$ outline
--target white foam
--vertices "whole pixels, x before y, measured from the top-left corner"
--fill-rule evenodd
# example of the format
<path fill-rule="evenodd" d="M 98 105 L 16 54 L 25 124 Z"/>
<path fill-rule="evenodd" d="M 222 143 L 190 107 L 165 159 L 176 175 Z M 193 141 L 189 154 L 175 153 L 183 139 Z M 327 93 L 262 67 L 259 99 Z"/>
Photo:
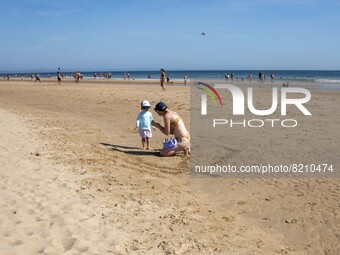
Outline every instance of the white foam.
<path fill-rule="evenodd" d="M 329 79 L 316 79 L 316 82 L 324 83 L 339 84 L 340 84 L 340 78 L 339 80 Z"/>

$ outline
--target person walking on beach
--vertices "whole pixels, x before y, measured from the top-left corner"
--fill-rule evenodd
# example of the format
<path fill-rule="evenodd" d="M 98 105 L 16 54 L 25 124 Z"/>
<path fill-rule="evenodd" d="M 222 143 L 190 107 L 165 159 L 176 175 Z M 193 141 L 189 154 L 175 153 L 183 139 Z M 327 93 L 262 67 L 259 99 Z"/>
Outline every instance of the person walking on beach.
<path fill-rule="evenodd" d="M 159 129 L 163 134 L 168 135 L 172 134 L 176 137 L 164 143 L 164 148 L 161 150 L 159 155 L 167 157 L 172 156 L 179 152 L 183 151 L 186 155 L 190 154 L 190 137 L 189 133 L 186 128 L 182 119 L 177 113 L 169 110 L 167 106 L 164 102 L 159 102 L 154 109 L 159 116 L 163 117 L 164 127 L 159 123 L 152 121 L 152 125 Z"/>
<path fill-rule="evenodd" d="M 234 73 L 231 73 L 230 76 L 231 81 L 233 82 L 234 78 Z"/>
<path fill-rule="evenodd" d="M 273 72 L 270 76 L 271 80 L 271 83 L 273 83 L 275 76 Z"/>
<path fill-rule="evenodd" d="M 57 73 L 57 79 L 59 85 L 61 82 L 61 75 L 59 71 Z"/>
<path fill-rule="evenodd" d="M 161 69 L 160 72 L 160 84 L 162 88 L 162 91 L 166 91 L 165 87 L 164 86 L 165 78 L 166 74 L 164 69 Z"/>
<path fill-rule="evenodd" d="M 125 81 L 126 79 L 126 72 L 124 72 L 123 77 Z"/>
<path fill-rule="evenodd" d="M 184 85 L 188 85 L 187 84 L 188 77 L 186 73 L 184 75 Z"/>
<path fill-rule="evenodd" d="M 35 75 L 35 82 L 39 81 L 40 84 L 41 82 L 40 77 L 38 73 Z"/>
<path fill-rule="evenodd" d="M 98 78 L 97 77 L 97 75 L 95 71 L 93 74 L 94 79 Z"/>
<path fill-rule="evenodd" d="M 80 80 L 81 76 L 81 73 L 80 72 L 76 72 L 75 75 L 75 82 L 78 84 Z"/>
<path fill-rule="evenodd" d="M 145 100 L 141 102 L 141 110 L 142 110 L 138 115 L 136 119 L 136 125 L 135 129 L 138 129 L 139 134 L 142 140 L 142 143 L 143 149 L 149 150 L 150 148 L 150 139 L 152 136 L 152 132 L 151 128 L 156 129 L 152 125 L 153 118 L 152 113 L 148 111 L 151 107 L 149 101 Z"/>
<path fill-rule="evenodd" d="M 130 79 L 130 73 L 127 73 L 127 77 L 129 81 Z"/>
<path fill-rule="evenodd" d="M 168 74 L 166 80 L 167 78 L 167 84 L 169 84 L 170 80 L 170 76 Z"/>

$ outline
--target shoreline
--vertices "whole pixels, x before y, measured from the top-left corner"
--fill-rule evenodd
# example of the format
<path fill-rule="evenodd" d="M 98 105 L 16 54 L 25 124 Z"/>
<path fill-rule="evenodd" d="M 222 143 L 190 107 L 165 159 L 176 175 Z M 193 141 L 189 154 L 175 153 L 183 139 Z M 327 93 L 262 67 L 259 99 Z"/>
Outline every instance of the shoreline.
<path fill-rule="evenodd" d="M 276 80 L 273 82 L 267 81 L 262 83 L 258 82 L 241 81 L 237 82 L 225 81 L 227 80 L 197 80 L 197 82 L 205 82 L 211 84 L 230 84 L 242 87 L 246 86 L 250 86 L 256 88 L 262 88 L 281 87 L 288 82 L 290 87 L 301 87 L 309 89 L 328 90 L 340 90 L 340 84 L 328 83 L 307 82 L 303 82 L 287 80 Z M 89 84 L 95 84 L 118 85 L 155 85 L 153 86 L 160 85 L 159 79 L 137 79 L 133 80 L 113 79 L 102 79 L 84 78 L 76 85 Z M 61 84 L 57 84 L 57 79 L 51 78 L 40 78 L 42 83 L 49 84 L 63 85 L 64 84 L 76 84 L 73 78 L 63 78 Z M 8 81 L 0 78 L 0 83 L 14 82 L 18 82 L 26 84 L 32 84 L 39 85 L 39 82 L 35 82 L 35 79 L 25 78 L 23 80 L 20 78 L 12 78 Z M 185 86 L 183 80 L 171 80 L 170 83 L 165 83 L 165 86 Z M 196 84 L 196 80 L 188 80 L 186 87 L 195 84 Z"/>

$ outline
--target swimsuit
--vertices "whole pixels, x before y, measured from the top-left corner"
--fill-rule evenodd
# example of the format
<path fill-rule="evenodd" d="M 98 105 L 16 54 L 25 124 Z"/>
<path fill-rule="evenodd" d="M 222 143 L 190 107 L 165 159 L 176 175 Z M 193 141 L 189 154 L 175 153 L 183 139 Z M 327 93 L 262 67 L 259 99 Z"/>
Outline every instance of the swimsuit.
<path fill-rule="evenodd" d="M 171 130 L 175 130 L 174 129 L 178 124 L 181 119 L 181 118 L 179 115 L 175 120 L 171 121 L 170 124 Z M 190 135 L 188 134 L 180 137 L 176 137 L 176 141 L 177 139 L 180 143 L 183 139 L 186 139 L 190 141 Z"/>
<path fill-rule="evenodd" d="M 176 119 L 170 122 L 171 129 L 173 130 L 177 125 L 181 119 L 181 118 L 179 115 Z"/>

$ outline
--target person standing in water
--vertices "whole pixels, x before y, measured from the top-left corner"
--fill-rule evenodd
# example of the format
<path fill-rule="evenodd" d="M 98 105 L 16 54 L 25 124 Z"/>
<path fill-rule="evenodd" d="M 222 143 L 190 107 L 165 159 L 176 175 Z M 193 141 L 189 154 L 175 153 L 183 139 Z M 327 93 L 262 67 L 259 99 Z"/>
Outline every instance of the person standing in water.
<path fill-rule="evenodd" d="M 234 73 L 231 73 L 230 76 L 232 83 L 234 80 Z"/>
<path fill-rule="evenodd" d="M 188 85 L 187 84 L 188 77 L 186 73 L 184 75 L 184 85 Z"/>

